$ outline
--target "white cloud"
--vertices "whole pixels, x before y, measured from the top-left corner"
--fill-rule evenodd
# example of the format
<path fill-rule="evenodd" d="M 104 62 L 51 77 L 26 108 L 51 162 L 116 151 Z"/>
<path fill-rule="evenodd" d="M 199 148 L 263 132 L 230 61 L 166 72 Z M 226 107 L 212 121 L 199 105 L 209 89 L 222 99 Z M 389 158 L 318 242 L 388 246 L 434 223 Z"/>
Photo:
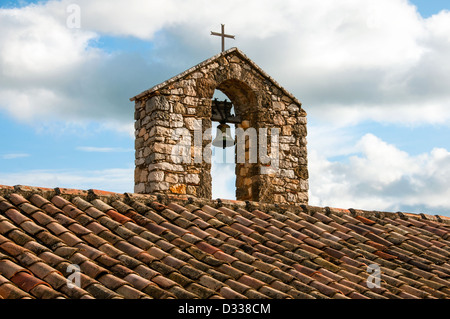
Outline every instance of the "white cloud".
<path fill-rule="evenodd" d="M 143 89 L 148 82 L 144 80 L 150 72 L 144 57 L 119 54 L 110 54 L 95 47 L 96 41 L 99 37 L 98 33 L 87 28 L 75 29 L 68 28 L 66 24 L 67 14 L 65 9 L 68 2 L 51 1 L 38 5 L 32 5 L 18 9 L 0 9 L 0 90 L 0 110 L 5 110 L 15 118 L 28 123 L 39 128 L 53 121 L 65 121 L 81 125 L 86 121 L 100 121 L 106 129 L 111 128 L 128 134 L 133 121 L 133 104 L 127 99 Z"/>
<path fill-rule="evenodd" d="M 131 149 L 122 148 L 114 147 L 99 147 L 85 146 L 81 146 L 76 148 L 77 150 L 85 152 L 98 152 L 103 153 L 122 152 L 131 152 L 135 150 Z"/>
<path fill-rule="evenodd" d="M 371 134 L 366 134 L 357 143 L 355 147 L 359 154 L 349 156 L 347 161 L 335 162 L 329 160 L 315 150 L 309 151 L 310 189 L 310 205 L 331 206 L 345 208 L 357 208 L 371 210 L 381 210 L 392 211 L 401 210 L 430 213 L 450 213 L 450 191 L 448 187 L 448 180 L 450 180 L 450 152 L 442 148 L 436 148 L 429 152 L 413 156 Z"/>
<path fill-rule="evenodd" d="M 312 123 L 308 123 L 307 141 L 309 150 L 317 150 L 322 156 L 329 157 L 333 157 L 347 155 L 355 152 L 355 144 L 358 138 L 354 131 L 354 127 L 342 127 L 340 122 L 333 125 L 329 125 L 321 123 Z"/>
<path fill-rule="evenodd" d="M 74 1 L 65 0 L 47 2 L 18 9 L 0 9 L 0 53 L 0 108 L 6 109 L 15 117 L 29 120 L 70 117 L 74 120 L 92 119 L 106 121 L 115 120 L 131 124 L 133 107 L 128 98 L 168 78 L 219 51 L 219 39 L 210 36 L 209 31 L 220 29 L 220 23 L 226 23 L 228 33 L 236 34 L 236 40 L 228 40 L 228 46 L 237 46 L 300 99 L 311 116 L 334 121 L 338 117 L 343 125 L 371 119 L 383 122 L 412 123 L 450 123 L 450 115 L 446 107 L 450 102 L 450 13 L 445 11 L 424 20 L 414 7 L 405 0 L 287 1 L 280 2 L 254 0 L 244 1 L 166 0 L 162 1 L 118 0 L 76 1 L 81 10 L 81 29 L 67 28 L 67 6 Z M 153 42 L 152 51 L 134 55 L 130 53 L 110 54 L 95 47 L 96 40 L 103 35 L 141 38 Z"/>
<path fill-rule="evenodd" d="M 212 198 L 215 199 L 219 198 L 226 199 L 236 199 L 235 188 L 235 165 L 223 163 L 221 164 L 213 162 L 211 173 L 213 177 L 212 186 Z"/>
<path fill-rule="evenodd" d="M 14 79 L 23 79 L 34 80 L 51 77 L 71 70 L 97 54 L 94 49 L 86 50 L 89 41 L 97 37 L 94 32 L 86 30 L 79 32 L 70 29 L 59 20 L 48 12 L 46 6 L 32 6 L 16 9 L 0 9 L 2 32 L 1 38 L 2 44 L 2 49 L 0 54 L 3 74 Z"/>
<path fill-rule="evenodd" d="M 134 169 L 125 169 L 119 168 L 117 169 L 93 170 L 30 170 L 14 173 L 4 173 L 0 172 L 0 179 L 4 185 L 22 185 L 44 187 L 53 188 L 58 187 L 80 189 L 86 190 L 91 189 L 98 189 L 121 193 L 128 192 L 133 192 L 134 180 L 133 182 Z"/>
<path fill-rule="evenodd" d="M 0 9 L 0 111 L 5 110 L 16 118 L 38 126 L 58 130 L 50 123 L 69 123 L 70 130 L 78 123 L 102 122 L 101 128 L 118 130 L 133 137 L 133 105 L 128 98 L 219 52 L 220 39 L 210 36 L 209 31 L 219 31 L 220 23 L 225 23 L 227 33 L 236 34 L 236 40 L 227 40 L 227 47 L 237 46 L 273 77 L 303 102 L 310 119 L 333 124 L 320 132 L 312 130 L 309 138 L 312 203 L 345 207 L 358 206 L 370 209 L 394 209 L 398 207 L 450 207 L 444 182 L 450 178 L 447 150 L 439 149 L 417 156 L 412 156 L 372 135 L 360 139 L 349 129 L 343 132 L 342 128 L 368 120 L 404 124 L 440 123 L 450 125 L 450 12 L 444 11 L 424 20 L 407 0 L 280 1 L 264 0 L 237 1 L 173 0 L 146 1 L 140 0 L 77 0 L 81 10 L 81 29 L 67 28 L 67 7 L 73 0 L 47 1 L 18 9 Z M 81 172 L 47 172 L 21 174 L 16 180 L 12 175 L 1 175 L 14 183 L 42 185 L 64 183 L 77 188 L 92 188 L 91 182 L 101 188 L 104 176 L 113 172 L 101 171 L 88 176 Z M 134 37 L 152 42 L 151 49 L 141 52 L 109 52 L 95 47 L 101 36 Z M 215 187 L 222 193 L 216 197 L 235 197 L 228 191 L 235 168 L 213 169 L 213 175 L 223 183 Z M 119 174 L 114 179 L 131 186 L 130 177 Z M 329 156 L 348 156 L 344 162 L 332 162 Z M 105 188 L 117 187 L 105 182 Z"/>
<path fill-rule="evenodd" d="M 29 157 L 30 155 L 31 154 L 23 153 L 10 153 L 8 154 L 0 155 L 0 158 L 7 160 L 11 160 L 13 159 Z"/>

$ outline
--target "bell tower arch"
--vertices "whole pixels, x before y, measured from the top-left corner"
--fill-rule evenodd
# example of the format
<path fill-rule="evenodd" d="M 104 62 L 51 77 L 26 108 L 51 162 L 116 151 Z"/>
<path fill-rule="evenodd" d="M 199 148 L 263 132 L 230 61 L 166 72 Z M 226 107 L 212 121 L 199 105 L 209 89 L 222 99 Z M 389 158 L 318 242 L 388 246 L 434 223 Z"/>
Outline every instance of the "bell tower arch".
<path fill-rule="evenodd" d="M 216 132 L 211 131 L 212 121 L 222 120 L 224 125 L 235 125 L 236 131 L 234 138 L 236 145 L 236 199 L 283 204 L 308 204 L 308 179 L 306 141 L 306 114 L 298 100 L 283 88 L 238 49 L 233 48 L 217 55 L 170 79 L 132 98 L 135 103 L 136 152 L 135 193 L 144 193 L 184 194 L 204 198 L 211 198 L 211 164 L 210 159 L 212 142 L 216 137 Z M 214 100 L 213 96 L 216 89 L 224 93 L 234 107 L 235 115 L 227 114 L 225 102 Z M 175 155 L 183 154 L 182 160 Z"/>

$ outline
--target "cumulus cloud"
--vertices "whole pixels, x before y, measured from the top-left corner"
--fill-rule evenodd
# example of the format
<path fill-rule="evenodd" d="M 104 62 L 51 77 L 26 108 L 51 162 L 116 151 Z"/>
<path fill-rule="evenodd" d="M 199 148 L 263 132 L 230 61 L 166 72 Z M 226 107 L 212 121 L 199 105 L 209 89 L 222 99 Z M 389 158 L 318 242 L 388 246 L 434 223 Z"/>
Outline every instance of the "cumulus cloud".
<path fill-rule="evenodd" d="M 153 73 L 149 71 L 157 72 L 143 56 L 135 53 L 110 53 L 97 47 L 99 33 L 85 28 L 69 28 L 66 22 L 68 15 L 65 10 L 69 2 L 53 1 L 38 5 L 30 5 L 22 8 L 0 9 L 0 27 L 2 31 L 0 37 L 0 110 L 5 110 L 16 119 L 35 125 L 39 123 L 61 120 L 74 123 L 90 120 L 101 121 L 105 126 L 129 133 L 129 128 L 133 121 L 133 107 L 128 98 L 148 87 L 152 81 Z"/>
<path fill-rule="evenodd" d="M 129 149 L 116 147 L 101 147 L 85 146 L 81 146 L 76 148 L 77 150 L 85 152 L 98 152 L 103 153 L 122 152 L 130 152 L 134 151 L 133 149 Z"/>
<path fill-rule="evenodd" d="M 309 1 L 244 1 L 167 0 L 161 1 L 64 0 L 47 2 L 14 9 L 0 9 L 0 71 L 0 107 L 16 117 L 31 122 L 36 119 L 67 118 L 74 120 L 92 119 L 105 121 L 112 120 L 128 123 L 133 121 L 133 107 L 128 98 L 219 52 L 219 39 L 210 36 L 208 31 L 218 31 L 219 23 L 226 23 L 228 33 L 236 34 L 236 40 L 229 40 L 228 46 L 238 46 L 264 69 L 301 100 L 310 115 L 330 121 L 339 118 L 343 125 L 370 119 L 383 122 L 412 123 L 449 123 L 450 117 L 447 107 L 450 100 L 450 13 L 445 10 L 427 19 L 422 18 L 414 6 L 404 0 L 358 0 L 313 2 Z M 104 36 L 122 38 L 133 37 L 151 43 L 151 49 L 141 52 L 110 52 L 97 46 Z M 80 7 L 80 28 L 67 28 L 68 6 L 75 3 Z"/>
<path fill-rule="evenodd" d="M 311 203 L 373 209 L 434 208 L 450 207 L 445 183 L 450 177 L 449 152 L 442 148 L 419 155 L 411 155 L 371 134 L 359 138 L 351 126 L 368 121 L 402 124 L 450 124 L 450 14 L 447 10 L 424 19 L 407 0 L 283 1 L 261 0 L 238 1 L 174 0 L 59 0 L 53 0 L 16 8 L 0 8 L 0 111 L 5 111 L 15 118 L 46 129 L 54 129 L 54 123 L 65 123 L 71 128 L 78 123 L 83 127 L 95 120 L 101 129 L 114 130 L 133 136 L 133 104 L 127 99 L 220 52 L 220 39 L 210 36 L 210 31 L 219 31 L 220 23 L 226 24 L 226 33 L 236 34 L 236 40 L 227 40 L 227 47 L 237 46 L 301 101 L 313 122 L 308 131 L 311 180 Z M 0 176 L 8 184 L 28 184 L 83 188 L 104 188 L 121 191 L 123 184 L 132 189 L 132 172 L 126 171 L 70 172 L 49 171 L 27 172 L 20 176 L 6 175 Z M 214 178 L 222 182 L 213 187 L 213 197 L 234 198 L 234 167 L 227 165 L 212 169 Z M 131 38 L 149 45 L 138 51 L 121 46 L 103 47 L 111 38 L 120 42 Z M 68 5 L 77 4 L 80 9 L 80 28 L 68 28 Z M 83 151 L 112 151 L 108 149 L 84 148 Z M 344 160 L 334 161 L 333 156 L 341 156 Z"/>
<path fill-rule="evenodd" d="M 442 148 L 435 148 L 429 152 L 413 156 L 384 141 L 372 134 L 366 134 L 355 145 L 356 154 L 349 156 L 347 161 L 334 162 L 319 154 L 316 150 L 312 150 L 309 155 L 310 185 L 310 204 L 324 206 L 330 206 L 348 208 L 372 209 L 391 211 L 404 210 L 419 213 L 450 213 L 450 190 L 447 185 L 450 178 L 450 152 Z"/>
<path fill-rule="evenodd" d="M 29 157 L 30 155 L 31 154 L 23 153 L 8 153 L 10 154 L 6 154 L 0 155 L 0 158 L 7 160 L 13 160 L 15 159 Z"/>
<path fill-rule="evenodd" d="M 219 163 L 213 162 L 211 173 L 213 177 L 212 186 L 212 198 L 214 199 L 218 198 L 227 199 L 236 199 L 235 188 L 235 164 Z"/>

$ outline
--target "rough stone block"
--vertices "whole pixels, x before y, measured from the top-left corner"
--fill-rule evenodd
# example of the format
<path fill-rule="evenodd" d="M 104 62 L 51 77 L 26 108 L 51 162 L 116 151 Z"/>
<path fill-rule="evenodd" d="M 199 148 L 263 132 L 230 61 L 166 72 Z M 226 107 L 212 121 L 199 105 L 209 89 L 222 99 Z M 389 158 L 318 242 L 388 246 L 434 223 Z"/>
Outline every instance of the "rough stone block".
<path fill-rule="evenodd" d="M 149 168 L 149 171 L 157 170 L 161 170 L 175 172 L 182 172 L 184 171 L 184 167 L 182 165 L 167 163 L 169 162 L 160 162 L 162 163 L 157 163 L 149 165 L 148 170 Z"/>
<path fill-rule="evenodd" d="M 286 109 L 285 103 L 284 103 L 280 101 L 274 101 L 272 104 L 273 110 L 278 111 L 282 111 Z"/>
<path fill-rule="evenodd" d="M 158 183 L 152 183 L 147 185 L 146 188 L 146 192 L 147 190 L 149 194 L 150 193 L 156 192 L 169 190 L 170 184 L 166 182 L 162 182 Z"/>
<path fill-rule="evenodd" d="M 290 169 L 280 169 L 280 176 L 290 178 L 295 178 L 295 175 L 294 170 Z"/>
<path fill-rule="evenodd" d="M 171 183 L 175 184 L 178 183 L 179 179 L 178 175 L 169 173 L 167 173 L 165 177 L 165 181 Z"/>
<path fill-rule="evenodd" d="M 187 174 L 185 178 L 185 182 L 189 184 L 199 184 L 200 182 L 200 178 L 198 174 Z"/>
<path fill-rule="evenodd" d="M 167 154 L 171 154 L 172 150 L 172 146 L 167 144 L 159 143 L 154 143 L 152 148 L 153 152 Z"/>
<path fill-rule="evenodd" d="M 153 182 L 155 181 L 160 182 L 164 180 L 164 172 L 160 171 L 153 171 L 148 174 L 148 181 Z"/>
<path fill-rule="evenodd" d="M 275 203 L 279 203 L 284 204 L 282 203 L 287 203 L 287 202 L 284 196 L 280 194 L 276 194 L 273 196 L 274 200 Z"/>
<path fill-rule="evenodd" d="M 189 185 L 188 185 L 186 189 L 186 193 L 190 195 L 197 196 L 197 188 L 195 186 Z"/>
<path fill-rule="evenodd" d="M 146 107 L 145 109 L 147 113 L 151 113 L 155 110 L 168 111 L 170 110 L 170 105 L 168 101 L 165 96 L 159 95 L 161 96 L 154 96 L 147 101 L 146 103 Z"/>
<path fill-rule="evenodd" d="M 134 186 L 134 192 L 137 193 L 145 193 L 146 185 L 146 183 L 140 183 Z"/>

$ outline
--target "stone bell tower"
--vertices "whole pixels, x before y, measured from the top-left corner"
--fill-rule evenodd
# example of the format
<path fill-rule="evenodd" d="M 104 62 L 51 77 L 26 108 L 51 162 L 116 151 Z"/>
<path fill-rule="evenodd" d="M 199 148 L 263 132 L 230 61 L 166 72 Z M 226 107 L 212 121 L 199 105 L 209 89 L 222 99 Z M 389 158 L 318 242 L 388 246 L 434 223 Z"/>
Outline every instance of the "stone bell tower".
<path fill-rule="evenodd" d="M 211 130 L 213 120 L 235 124 L 241 135 L 236 137 L 236 199 L 283 204 L 308 204 L 308 178 L 306 136 L 306 114 L 298 100 L 283 88 L 237 48 L 233 48 L 219 54 L 164 82 L 130 99 L 135 102 L 135 127 L 136 131 L 135 150 L 135 192 L 144 194 L 157 193 L 185 194 L 202 198 L 211 198 L 212 191 L 210 158 L 212 143 L 215 134 Z M 213 96 L 216 89 L 224 93 L 233 104 L 236 115 L 231 117 L 222 112 L 227 110 L 220 101 L 214 101 Z"/>

